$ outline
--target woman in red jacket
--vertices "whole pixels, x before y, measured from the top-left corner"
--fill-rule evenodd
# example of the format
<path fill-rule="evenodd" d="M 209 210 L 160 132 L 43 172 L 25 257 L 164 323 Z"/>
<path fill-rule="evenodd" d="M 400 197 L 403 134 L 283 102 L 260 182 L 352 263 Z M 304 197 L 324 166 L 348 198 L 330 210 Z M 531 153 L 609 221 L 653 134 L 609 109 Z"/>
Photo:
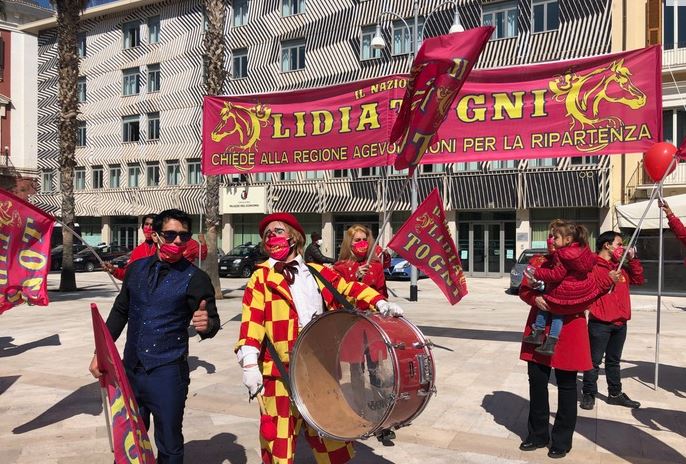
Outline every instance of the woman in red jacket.
<path fill-rule="evenodd" d="M 668 204 L 664 200 L 660 200 L 660 205 L 667 217 L 669 226 L 672 231 L 679 240 L 686 246 L 686 227 L 681 221 L 672 211 Z"/>
<path fill-rule="evenodd" d="M 366 263 L 374 238 L 370 229 L 360 224 L 355 224 L 346 231 L 341 247 L 338 261 L 334 264 L 334 268 L 346 281 L 360 281 L 376 290 L 386 298 L 388 297 L 383 266 L 377 253 L 373 254 L 372 259 L 369 264 Z"/>
<path fill-rule="evenodd" d="M 548 456 L 552 458 L 562 458 L 571 450 L 573 433 L 575 428 L 577 416 L 577 394 L 576 377 L 578 371 L 585 371 L 592 368 L 588 331 L 583 310 L 573 307 L 551 308 L 543 297 L 543 292 L 531 287 L 535 285 L 525 277 L 520 288 L 520 298 L 531 306 L 524 332 L 525 337 L 531 334 L 534 320 L 539 309 L 565 315 L 556 349 L 552 357 L 535 352 L 534 345 L 522 342 L 520 358 L 528 363 L 530 406 L 528 421 L 528 436 L 520 446 L 521 451 L 530 451 L 545 447 L 551 442 Z M 558 393 L 558 407 L 552 431 L 549 431 L 549 420 L 550 412 L 548 396 L 548 385 L 550 374 L 554 367 Z M 555 264 L 553 260 L 546 256 L 536 256 L 529 263 L 535 268 L 552 269 Z M 550 319 L 545 330 L 550 331 Z"/>

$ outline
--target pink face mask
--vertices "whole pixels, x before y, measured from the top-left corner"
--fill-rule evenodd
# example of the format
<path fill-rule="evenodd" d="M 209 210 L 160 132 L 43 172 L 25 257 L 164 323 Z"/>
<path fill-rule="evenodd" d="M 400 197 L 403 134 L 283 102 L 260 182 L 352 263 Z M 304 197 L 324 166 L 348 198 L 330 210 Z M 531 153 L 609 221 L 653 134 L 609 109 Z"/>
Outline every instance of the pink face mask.
<path fill-rule="evenodd" d="M 554 236 L 550 234 L 547 240 L 547 249 L 549 254 L 554 252 L 555 250 L 554 240 Z"/>
<path fill-rule="evenodd" d="M 623 254 L 624 256 L 625 251 L 624 247 L 620 245 L 621 246 L 616 247 L 612 252 L 612 257 L 614 261 L 619 262 L 621 261 Z"/>
<path fill-rule="evenodd" d="M 369 247 L 369 243 L 365 240 L 362 240 L 353 244 L 352 249 L 353 254 L 359 258 L 366 258 Z"/>
<path fill-rule="evenodd" d="M 143 233 L 145 237 L 146 240 L 148 241 L 152 239 L 152 235 L 153 230 L 151 226 L 143 226 Z"/>
<path fill-rule="evenodd" d="M 177 262 L 181 259 L 186 248 L 186 243 L 182 242 L 180 246 L 174 243 L 166 243 L 162 244 L 159 248 L 159 256 L 161 260 L 166 262 L 173 263 Z"/>
<path fill-rule="evenodd" d="M 270 257 L 278 261 L 282 261 L 288 257 L 290 253 L 291 245 L 290 241 L 287 237 L 273 235 L 269 237 L 265 240 L 265 248 L 268 253 Z"/>

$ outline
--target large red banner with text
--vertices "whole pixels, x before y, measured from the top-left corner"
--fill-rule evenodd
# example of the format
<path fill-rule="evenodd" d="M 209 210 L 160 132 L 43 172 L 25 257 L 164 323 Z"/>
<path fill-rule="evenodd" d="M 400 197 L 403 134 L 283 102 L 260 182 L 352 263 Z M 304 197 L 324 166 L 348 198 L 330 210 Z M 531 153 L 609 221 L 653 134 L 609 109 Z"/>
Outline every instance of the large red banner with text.
<path fill-rule="evenodd" d="M 50 268 L 50 242 L 55 219 L 39 209 L 8 192 L 0 188 L 0 314 L 9 309 L 25 302 L 35 305 L 47 306 L 49 302 L 47 291 L 47 275 Z"/>
<path fill-rule="evenodd" d="M 96 304 L 91 303 L 91 311 L 98 367 L 103 374 L 100 378 L 100 385 L 107 390 L 107 394 L 112 424 L 112 440 L 115 464 L 155 464 L 155 459 L 150 441 L 143 421 L 140 416 L 136 400 L 128 380 L 125 369 L 113 340 L 107 327 L 100 314 Z"/>
<path fill-rule="evenodd" d="M 644 151 L 662 137 L 661 46 L 652 46 L 643 49 L 570 61 L 472 71 L 452 105 L 433 145 L 429 147 L 421 163 L 443 163 L 607 154 Z M 398 146 L 389 142 L 390 132 L 400 107 L 407 83 L 407 75 L 395 75 L 382 78 L 323 88 L 259 95 L 223 97 L 205 97 L 203 123 L 203 173 L 208 174 L 344 169 L 394 164 Z"/>
<path fill-rule="evenodd" d="M 397 253 L 430 277 L 442 291 L 452 306 L 460 301 L 467 293 L 466 281 L 456 246 L 449 232 L 442 201 L 437 189 L 434 189 L 419 206 L 393 237 L 387 246 Z"/>

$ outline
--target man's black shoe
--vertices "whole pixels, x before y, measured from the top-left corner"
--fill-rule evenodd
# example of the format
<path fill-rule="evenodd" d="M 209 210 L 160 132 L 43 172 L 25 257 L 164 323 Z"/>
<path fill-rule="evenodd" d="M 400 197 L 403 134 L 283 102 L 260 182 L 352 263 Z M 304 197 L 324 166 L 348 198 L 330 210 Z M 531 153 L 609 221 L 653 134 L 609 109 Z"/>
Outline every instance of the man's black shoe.
<path fill-rule="evenodd" d="M 586 394 L 584 393 L 580 402 L 579 408 L 586 410 L 591 410 L 594 408 L 595 400 L 594 396 L 590 394 Z"/>
<path fill-rule="evenodd" d="M 607 403 L 613 405 L 618 405 L 634 409 L 640 408 L 640 403 L 636 401 L 631 400 L 626 394 L 622 392 L 615 396 L 608 396 Z"/>
<path fill-rule="evenodd" d="M 548 457 L 555 459 L 564 458 L 566 455 L 570 450 L 561 450 L 554 448 L 550 448 L 549 452 L 548 453 Z"/>
<path fill-rule="evenodd" d="M 528 441 L 524 442 L 522 442 L 519 447 L 520 450 L 525 451 L 532 451 L 538 449 L 543 448 L 547 446 L 547 443 L 536 443 Z"/>

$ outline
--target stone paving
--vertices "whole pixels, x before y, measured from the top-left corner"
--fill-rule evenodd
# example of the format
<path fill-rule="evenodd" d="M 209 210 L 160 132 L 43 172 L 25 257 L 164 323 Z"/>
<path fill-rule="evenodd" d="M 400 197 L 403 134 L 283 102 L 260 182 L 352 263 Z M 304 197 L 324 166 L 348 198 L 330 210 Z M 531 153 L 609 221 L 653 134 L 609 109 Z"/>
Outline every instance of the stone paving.
<path fill-rule="evenodd" d="M 438 394 L 411 426 L 399 430 L 393 446 L 385 446 L 374 439 L 358 442 L 355 463 L 513 463 L 549 461 L 545 449 L 524 453 L 517 448 L 526 431 L 528 389 L 525 364 L 518 359 L 521 332 L 528 308 L 515 296 L 505 293 L 508 279 L 469 279 L 470 295 L 452 308 L 430 280 L 420 280 L 419 302 L 404 301 L 410 290 L 407 282 L 389 283 L 399 296 L 390 298 L 402 304 L 408 317 L 434 342 L 450 350 L 435 349 Z M 103 272 L 76 275 L 80 290 L 66 295 L 52 290 L 50 307 L 18 307 L 0 316 L 0 463 L 94 463 L 112 463 L 97 384 L 87 371 L 93 348 L 89 302 L 96 302 L 105 318 L 117 293 Z M 659 390 L 653 388 L 656 335 L 656 297 L 633 296 L 634 312 L 623 356 L 623 384 L 628 396 L 643 403 L 638 411 L 607 405 L 601 393 L 593 411 L 580 411 L 573 449 L 564 462 L 686 463 L 686 355 L 683 338 L 686 328 L 686 298 L 663 298 L 660 346 Z M 226 298 L 218 304 L 223 328 L 214 339 L 199 342 L 197 337 L 190 342 L 191 382 L 184 424 L 187 463 L 220 464 L 259 464 L 257 404 L 248 404 L 241 371 L 232 352 L 240 319 L 241 279 L 221 279 Z M 308 448 L 299 447 L 296 464 L 314 463 Z M 59 275 L 50 275 L 49 288 L 57 289 Z M 602 393 L 607 392 L 603 375 L 598 383 Z M 117 344 L 122 351 L 124 337 Z"/>

